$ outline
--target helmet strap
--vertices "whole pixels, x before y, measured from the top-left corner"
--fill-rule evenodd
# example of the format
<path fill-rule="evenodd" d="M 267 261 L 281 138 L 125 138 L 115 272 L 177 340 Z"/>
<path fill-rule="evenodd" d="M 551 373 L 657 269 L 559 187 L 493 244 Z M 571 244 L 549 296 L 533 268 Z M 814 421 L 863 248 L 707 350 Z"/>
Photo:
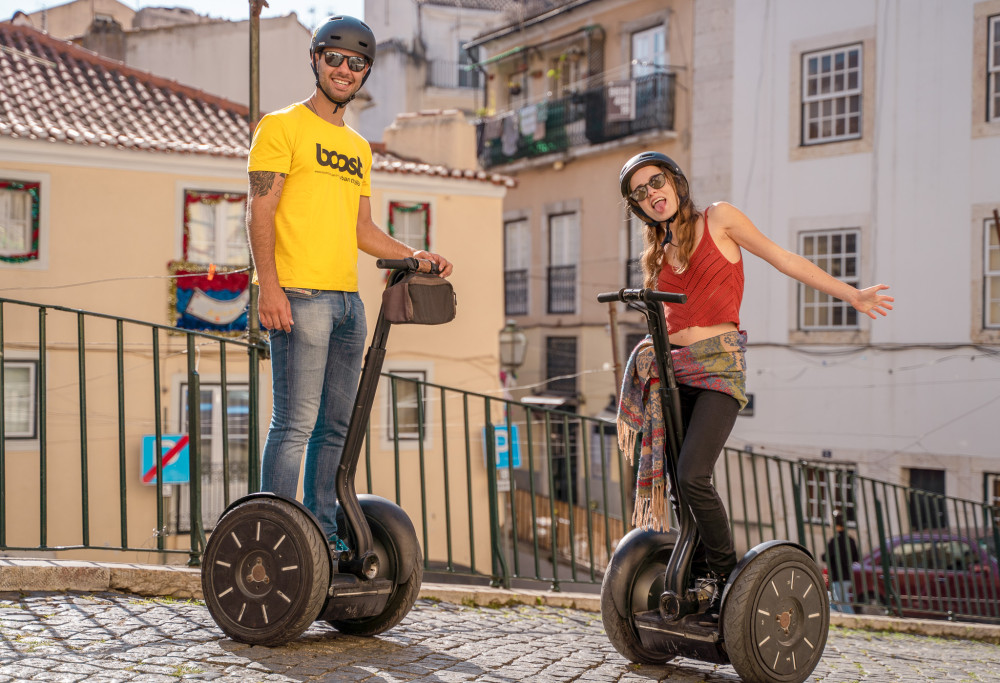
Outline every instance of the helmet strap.
<path fill-rule="evenodd" d="M 345 101 L 338 101 L 332 98 L 319 83 L 318 71 L 315 64 L 314 56 L 311 62 L 311 67 L 314 74 L 316 87 L 331 103 L 335 105 L 334 114 L 338 112 L 341 107 L 346 107 L 348 103 L 352 101 L 356 95 L 353 95 Z"/>

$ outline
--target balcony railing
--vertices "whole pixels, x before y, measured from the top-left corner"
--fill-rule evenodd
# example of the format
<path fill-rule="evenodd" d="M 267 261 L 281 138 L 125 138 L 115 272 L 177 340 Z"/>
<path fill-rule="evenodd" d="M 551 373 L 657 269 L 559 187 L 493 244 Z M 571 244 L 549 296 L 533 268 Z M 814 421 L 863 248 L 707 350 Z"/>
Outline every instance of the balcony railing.
<path fill-rule="evenodd" d="M 635 92 L 634 111 L 624 113 L 611 88 L 618 89 L 621 84 L 603 84 L 562 98 L 550 99 L 513 111 L 508 111 L 479 121 L 477 133 L 479 161 L 485 169 L 510 163 L 519 159 L 535 157 L 562 151 L 575 147 L 606 142 L 649 130 L 674 130 L 675 73 L 659 73 L 637 78 L 630 82 Z"/>
<path fill-rule="evenodd" d="M 458 62 L 441 60 L 436 60 L 427 63 L 426 85 L 432 87 L 459 89 L 474 89 L 481 86 L 481 75 L 479 71 L 464 69 L 466 65 Z"/>
<path fill-rule="evenodd" d="M 552 314 L 563 313 L 576 313 L 576 265 L 562 265 L 560 266 L 549 266 L 547 275 L 548 289 L 548 313 Z"/>
<path fill-rule="evenodd" d="M 505 315 L 528 315 L 528 269 L 508 270 L 504 273 L 505 284 Z"/>

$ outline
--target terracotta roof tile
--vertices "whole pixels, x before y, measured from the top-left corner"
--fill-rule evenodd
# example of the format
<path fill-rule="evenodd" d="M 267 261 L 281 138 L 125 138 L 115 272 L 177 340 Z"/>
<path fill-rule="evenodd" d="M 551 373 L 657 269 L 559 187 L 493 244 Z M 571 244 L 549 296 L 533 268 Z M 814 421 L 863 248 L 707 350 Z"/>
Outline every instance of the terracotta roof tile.
<path fill-rule="evenodd" d="M 169 153 L 181 153 L 246 158 L 249 152 L 248 107 L 111 60 L 69 42 L 59 40 L 30 27 L 0 21 L 0 136 Z M 474 170 L 463 170 L 403 159 L 385 150 L 383 145 L 373 144 L 373 163 L 375 171 L 466 179 L 511 187 L 517 182 L 511 177 Z"/>
<path fill-rule="evenodd" d="M 0 22 L 0 136 L 176 153 L 189 153 L 239 158 L 248 154 L 248 109 L 244 106 L 130 67 L 28 27 Z"/>

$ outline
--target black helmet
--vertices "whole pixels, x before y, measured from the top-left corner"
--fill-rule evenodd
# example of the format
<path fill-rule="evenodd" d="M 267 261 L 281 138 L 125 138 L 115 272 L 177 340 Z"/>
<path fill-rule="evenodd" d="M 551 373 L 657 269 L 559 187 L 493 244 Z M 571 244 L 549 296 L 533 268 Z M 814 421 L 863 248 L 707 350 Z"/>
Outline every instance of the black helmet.
<path fill-rule="evenodd" d="M 336 101 L 319 86 L 319 79 L 314 56 L 327 48 L 339 48 L 358 52 L 366 58 L 369 64 L 369 68 L 361 79 L 362 87 L 370 75 L 376 52 L 376 40 L 373 32 L 367 24 L 354 17 L 343 15 L 330 17 L 313 32 L 309 53 L 310 57 L 310 64 L 316 78 L 316 85 L 324 95 L 338 108 L 344 106 L 353 99 L 353 95 L 347 101 L 341 102 Z"/>
<path fill-rule="evenodd" d="M 633 213 L 646 223 L 650 225 L 655 225 L 655 221 L 648 217 L 629 197 L 629 186 L 632 175 L 638 170 L 644 167 L 653 165 L 665 168 L 673 175 L 674 186 L 677 190 L 679 205 L 684 203 L 688 195 L 688 185 L 687 180 L 679 165 L 666 155 L 656 151 L 645 151 L 629 159 L 622 168 L 620 174 L 620 191 Z M 667 220 L 668 225 L 674 218 Z"/>
<path fill-rule="evenodd" d="M 321 26 L 317 27 L 313 33 L 310 48 L 310 57 L 326 48 L 339 48 L 351 50 L 362 54 L 368 61 L 370 65 L 374 63 L 376 52 L 376 39 L 370 27 L 362 21 L 353 17 L 344 15 L 330 16 Z"/>

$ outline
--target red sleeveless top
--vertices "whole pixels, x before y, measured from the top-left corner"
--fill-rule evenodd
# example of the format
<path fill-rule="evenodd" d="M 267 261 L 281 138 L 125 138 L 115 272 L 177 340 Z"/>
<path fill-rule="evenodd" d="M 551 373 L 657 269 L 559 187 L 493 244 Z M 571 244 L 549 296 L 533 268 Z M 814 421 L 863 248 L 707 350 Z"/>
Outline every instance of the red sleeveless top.
<path fill-rule="evenodd" d="M 687 294 L 687 304 L 665 304 L 665 314 L 669 335 L 690 327 L 706 327 L 730 321 L 739 327 L 739 312 L 744 289 L 743 260 L 732 263 L 721 253 L 711 236 L 707 220 L 708 208 L 704 213 L 704 229 L 702 238 L 691 255 L 689 266 L 683 273 L 676 273 L 664 258 L 658 280 L 657 290 Z"/>

